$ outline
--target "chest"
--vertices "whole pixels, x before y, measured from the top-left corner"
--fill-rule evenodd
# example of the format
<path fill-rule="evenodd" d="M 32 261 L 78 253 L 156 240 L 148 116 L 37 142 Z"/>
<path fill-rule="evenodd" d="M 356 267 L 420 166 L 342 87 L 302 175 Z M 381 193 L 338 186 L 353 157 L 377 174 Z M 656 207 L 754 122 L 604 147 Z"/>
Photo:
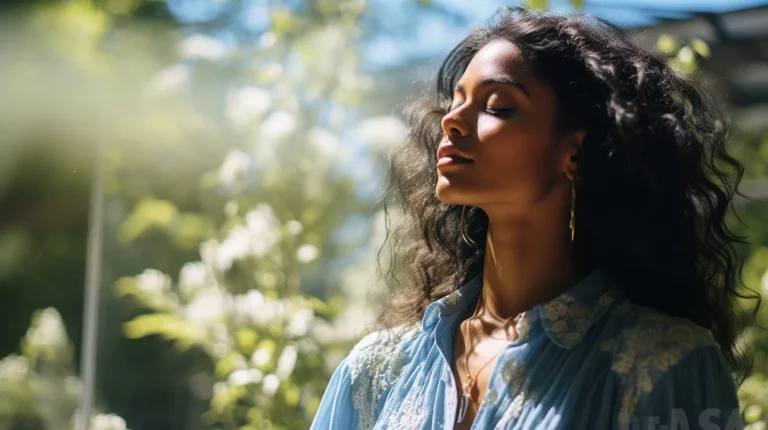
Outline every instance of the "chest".
<path fill-rule="evenodd" d="M 471 428 L 478 411 L 487 391 L 489 382 L 498 363 L 500 352 L 508 342 L 504 340 L 499 340 L 488 338 L 478 339 L 472 339 L 472 344 L 467 340 L 460 325 L 456 331 L 453 341 L 451 367 L 456 389 L 457 418 L 462 408 L 463 397 L 467 395 L 465 416 L 461 423 L 455 423 L 453 430 L 467 430 Z"/>

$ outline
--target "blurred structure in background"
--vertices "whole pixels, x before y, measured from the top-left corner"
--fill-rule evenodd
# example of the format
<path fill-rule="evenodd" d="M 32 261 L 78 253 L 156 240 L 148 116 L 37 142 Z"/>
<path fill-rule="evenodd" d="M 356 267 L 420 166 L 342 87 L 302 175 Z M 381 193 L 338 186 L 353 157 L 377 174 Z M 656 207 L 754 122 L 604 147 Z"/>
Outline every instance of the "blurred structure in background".
<path fill-rule="evenodd" d="M 86 412 L 90 428 L 103 430 L 302 429 L 309 425 L 332 370 L 373 321 L 391 285 L 376 277 L 379 261 L 385 271 L 392 257 L 378 248 L 386 235 L 379 196 L 387 179 L 386 156 L 407 134 L 401 116 L 404 105 L 432 88 L 432 78 L 444 54 L 474 25 L 483 23 L 502 1 L 390 0 L 43 0 L 0 2 L 0 325 L 0 429 L 75 429 L 84 386 L 81 377 L 89 209 L 96 165 L 103 169 L 103 241 L 98 245 L 99 266 L 95 353 L 94 408 Z M 747 167 L 743 192 L 754 199 L 737 203 L 745 227 L 733 226 L 747 237 L 745 286 L 768 293 L 768 1 L 553 1 L 529 1 L 529 6 L 599 14 L 625 27 L 640 45 L 665 52 L 675 68 L 705 83 L 732 118 L 731 149 Z M 764 428 L 768 419 L 767 336 L 750 330 L 742 338 L 757 351 L 754 374 L 741 390 L 744 417 L 752 430 Z"/>

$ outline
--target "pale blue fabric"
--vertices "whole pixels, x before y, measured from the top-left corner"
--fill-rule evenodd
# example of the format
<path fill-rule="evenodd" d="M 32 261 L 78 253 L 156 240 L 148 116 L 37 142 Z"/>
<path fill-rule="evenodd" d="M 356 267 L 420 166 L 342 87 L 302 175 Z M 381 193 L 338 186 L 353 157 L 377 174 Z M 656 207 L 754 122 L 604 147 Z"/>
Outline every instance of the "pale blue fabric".
<path fill-rule="evenodd" d="M 472 429 L 637 429 L 743 429 L 735 388 L 724 359 L 710 332 L 685 319 L 670 317 L 628 301 L 604 270 L 597 269 L 563 294 L 526 312 L 517 327 L 522 336 L 507 347 L 498 358 Z M 457 408 L 457 389 L 450 366 L 454 333 L 458 323 L 473 311 L 483 281 L 479 273 L 464 283 L 459 290 L 429 305 L 421 322 L 393 330 L 372 333 L 362 339 L 337 367 L 322 398 L 311 429 L 323 430 L 382 429 L 453 429 Z"/>

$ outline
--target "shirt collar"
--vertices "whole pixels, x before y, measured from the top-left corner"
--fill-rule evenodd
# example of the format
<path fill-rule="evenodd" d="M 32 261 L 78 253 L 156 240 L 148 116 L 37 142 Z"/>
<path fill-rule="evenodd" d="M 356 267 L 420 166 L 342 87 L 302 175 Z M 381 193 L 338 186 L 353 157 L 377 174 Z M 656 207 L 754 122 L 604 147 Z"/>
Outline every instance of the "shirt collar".
<path fill-rule="evenodd" d="M 535 320 L 540 319 L 547 334 L 553 342 L 564 348 L 572 348 L 582 339 L 591 326 L 603 316 L 623 294 L 604 269 L 596 268 L 584 278 L 567 290 L 549 301 L 539 304 L 524 313 L 523 324 L 529 326 Z M 460 288 L 430 304 L 426 310 L 421 324 L 424 330 L 431 328 L 442 318 L 465 310 L 474 304 L 479 295 L 482 285 L 482 272 L 467 279 Z"/>

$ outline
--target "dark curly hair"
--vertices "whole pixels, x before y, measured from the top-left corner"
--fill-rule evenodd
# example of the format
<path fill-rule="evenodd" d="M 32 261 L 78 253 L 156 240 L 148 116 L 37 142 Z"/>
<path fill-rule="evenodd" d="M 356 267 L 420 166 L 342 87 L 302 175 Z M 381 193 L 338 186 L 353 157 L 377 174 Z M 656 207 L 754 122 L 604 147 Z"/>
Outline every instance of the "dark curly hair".
<path fill-rule="evenodd" d="M 486 28 L 475 29 L 448 54 L 437 74 L 437 101 L 427 95 L 407 108 L 406 116 L 410 129 L 408 140 L 389 156 L 390 180 L 384 199 L 387 238 L 379 254 L 379 276 L 381 272 L 381 252 L 388 241 L 391 259 L 388 274 L 399 284 L 399 274 L 408 279 L 391 297 L 378 322 L 385 328 L 421 320 L 427 305 L 460 287 L 462 282 L 482 270 L 488 224 L 487 214 L 475 206 L 466 212 L 468 234 L 479 246 L 474 249 L 463 242 L 459 227 L 461 206 L 445 204 L 436 198 L 436 150 L 442 136 L 441 119 L 450 107 L 454 87 L 473 57 L 487 43 L 500 38 L 516 44 L 538 78 L 552 86 L 559 100 L 558 127 L 564 130 L 578 127 L 588 131 L 578 156 L 575 254 L 581 269 L 603 266 L 617 279 L 631 301 L 673 316 L 686 317 L 714 334 L 739 386 L 748 375 L 752 361 L 736 341 L 746 323 L 735 308 L 739 298 L 762 300 L 759 294 L 742 295 L 740 250 L 746 239 L 726 227 L 726 215 L 743 174 L 743 166 L 725 150 L 729 123 L 712 98 L 700 85 L 670 68 L 662 54 L 646 51 L 633 44 L 621 29 L 604 20 L 581 13 L 570 15 L 514 7 L 501 9 Z M 390 206 L 403 210 L 392 236 Z"/>

